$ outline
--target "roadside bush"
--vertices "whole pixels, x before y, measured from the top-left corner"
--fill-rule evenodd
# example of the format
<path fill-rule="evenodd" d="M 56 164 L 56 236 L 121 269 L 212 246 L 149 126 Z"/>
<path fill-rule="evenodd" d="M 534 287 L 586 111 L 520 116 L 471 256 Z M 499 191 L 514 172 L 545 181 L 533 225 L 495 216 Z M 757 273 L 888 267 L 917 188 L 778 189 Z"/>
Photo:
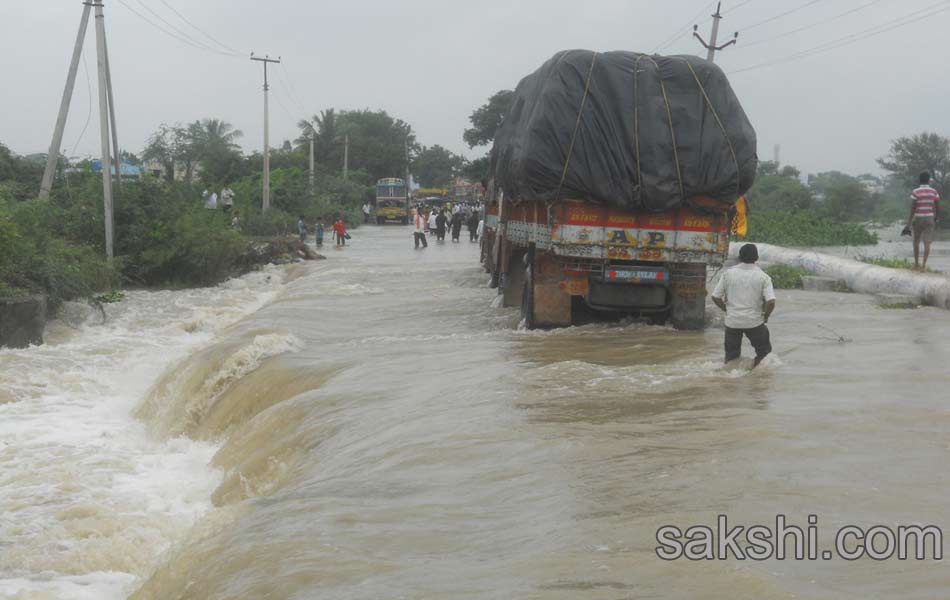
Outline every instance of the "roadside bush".
<path fill-rule="evenodd" d="M 808 275 L 807 271 L 799 267 L 780 264 L 775 264 L 766 268 L 765 271 L 771 278 L 773 283 L 773 287 L 777 289 L 802 289 L 802 284 L 801 276 Z"/>
<path fill-rule="evenodd" d="M 49 201 L 29 200 L 28 201 L 0 204 L 0 295 L 20 295 L 28 293 L 46 293 L 50 309 L 54 309 L 65 300 L 89 296 L 112 287 L 116 282 L 116 269 L 94 248 L 79 244 L 72 244 L 60 237 L 50 225 L 60 219 L 61 213 Z"/>
<path fill-rule="evenodd" d="M 778 245 L 803 247 L 818 246 L 838 246 L 871 245 L 877 244 L 877 235 L 867 231 L 864 226 L 858 224 L 838 223 L 808 211 L 787 212 L 773 211 L 753 212 L 749 215 L 749 226 L 748 241 L 770 243 Z"/>

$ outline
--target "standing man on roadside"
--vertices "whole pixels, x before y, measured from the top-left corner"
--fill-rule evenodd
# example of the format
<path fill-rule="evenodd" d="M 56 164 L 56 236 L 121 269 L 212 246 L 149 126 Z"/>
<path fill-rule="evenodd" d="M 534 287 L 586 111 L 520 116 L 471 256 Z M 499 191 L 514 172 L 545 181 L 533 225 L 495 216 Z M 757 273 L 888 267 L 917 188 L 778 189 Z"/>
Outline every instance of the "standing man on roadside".
<path fill-rule="evenodd" d="M 362 210 L 364 218 L 364 224 L 368 223 L 370 218 L 372 207 L 368 200 L 363 204 Z"/>
<path fill-rule="evenodd" d="M 725 320 L 725 362 L 728 363 L 740 357 L 743 334 L 748 337 L 755 350 L 756 354 L 753 367 L 758 365 L 771 351 L 770 334 L 766 324 L 775 307 L 776 299 L 771 278 L 754 263 L 758 260 L 757 247 L 753 244 L 745 244 L 740 248 L 739 257 L 741 262 L 723 273 L 712 295 L 713 302 L 726 313 Z"/>
<path fill-rule="evenodd" d="M 939 209 L 939 195 L 935 189 L 930 186 L 930 172 L 924 171 L 919 176 L 919 186 L 911 192 L 911 207 L 909 220 L 907 226 L 913 232 L 914 271 L 926 271 L 926 265 L 929 257 Z M 919 247 L 922 240 L 924 245 L 924 252 L 922 265 L 919 261 Z"/>

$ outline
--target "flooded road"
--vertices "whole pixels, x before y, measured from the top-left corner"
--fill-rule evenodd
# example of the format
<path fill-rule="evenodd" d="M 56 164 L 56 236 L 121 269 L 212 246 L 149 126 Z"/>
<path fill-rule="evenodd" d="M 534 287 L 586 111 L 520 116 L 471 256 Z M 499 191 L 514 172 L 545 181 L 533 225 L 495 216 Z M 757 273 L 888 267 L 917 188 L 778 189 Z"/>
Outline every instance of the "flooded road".
<path fill-rule="evenodd" d="M 803 527 L 809 514 L 818 515 L 823 550 L 841 525 L 948 524 L 950 476 L 942 467 L 949 454 L 950 314 L 937 309 L 885 310 L 864 295 L 781 291 L 771 326 L 776 355 L 755 371 L 721 368 L 721 323 L 696 334 L 624 321 L 545 332 L 519 332 L 517 310 L 491 307 L 495 294 L 477 263 L 477 245 L 430 242 L 429 249 L 414 252 L 409 228 L 360 227 L 344 250 L 325 247 L 326 261 L 269 269 L 209 290 L 132 294 L 100 324 L 90 321 L 75 330 L 59 325 L 47 347 L 0 352 L 0 598 L 335 598 L 609 599 L 628 598 L 936 598 L 950 592 L 950 572 L 937 561 L 661 561 L 655 553 L 657 528 L 714 524 L 721 513 L 737 524 L 771 524 L 779 513 Z"/>

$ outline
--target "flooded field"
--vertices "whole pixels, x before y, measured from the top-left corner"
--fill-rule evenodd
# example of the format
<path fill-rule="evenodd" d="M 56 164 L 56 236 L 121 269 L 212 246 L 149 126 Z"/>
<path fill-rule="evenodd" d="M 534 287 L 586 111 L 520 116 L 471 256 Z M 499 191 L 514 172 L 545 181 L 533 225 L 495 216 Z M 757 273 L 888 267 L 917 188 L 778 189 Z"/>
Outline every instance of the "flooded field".
<path fill-rule="evenodd" d="M 950 314 L 938 309 L 886 310 L 865 295 L 780 291 L 771 326 L 775 355 L 754 371 L 721 367 L 722 321 L 697 334 L 626 321 L 544 332 L 519 330 L 517 310 L 494 308 L 475 244 L 435 244 L 414 252 L 409 227 L 360 227 L 346 249 L 323 248 L 329 260 L 266 270 L 212 289 L 132 294 L 100 321 L 52 325 L 46 347 L 0 352 L 0 597 L 74 599 L 335 598 L 607 599 L 630 598 L 938 598 L 950 591 L 950 573 L 933 561 L 738 561 L 661 561 L 655 553 L 658 527 L 714 524 L 719 513 L 738 525 L 771 524 L 779 513 L 804 527 L 808 515 L 817 515 L 822 550 L 843 525 L 932 524 L 943 527 L 950 519 L 950 476 L 942 467 L 949 454 Z"/>

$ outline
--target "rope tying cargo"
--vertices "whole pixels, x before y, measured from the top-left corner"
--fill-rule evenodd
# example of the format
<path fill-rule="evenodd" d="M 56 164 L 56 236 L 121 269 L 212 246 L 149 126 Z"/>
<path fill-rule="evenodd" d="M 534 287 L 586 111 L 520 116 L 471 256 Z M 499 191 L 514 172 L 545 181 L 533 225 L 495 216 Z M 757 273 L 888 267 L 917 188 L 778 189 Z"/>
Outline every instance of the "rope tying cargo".
<path fill-rule="evenodd" d="M 577 135 L 583 114 L 589 92 L 592 76 L 598 53 L 594 52 L 587 76 L 584 91 L 578 113 L 567 154 L 555 197 L 555 203 L 559 200 L 562 187 L 566 177 L 573 151 Z"/>
<path fill-rule="evenodd" d="M 705 89 L 693 67 L 688 61 L 680 59 L 685 63 L 697 84 L 699 89 L 702 94 L 707 106 L 712 114 L 727 143 L 734 163 L 736 175 L 735 181 L 736 183 L 736 191 L 735 198 L 739 198 L 741 195 L 739 167 L 736 153 L 734 145 L 725 128 L 716 110 L 708 96 Z"/>
<path fill-rule="evenodd" d="M 672 113 L 670 107 L 669 98 L 662 78 L 658 78 L 664 101 L 664 104 L 667 114 L 672 145 L 674 162 L 676 169 L 681 201 L 685 202 L 685 190 L 682 175 L 682 171 L 678 153 L 676 137 L 672 119 Z M 652 57 L 648 57 L 655 67 L 659 72 L 659 66 Z"/>

